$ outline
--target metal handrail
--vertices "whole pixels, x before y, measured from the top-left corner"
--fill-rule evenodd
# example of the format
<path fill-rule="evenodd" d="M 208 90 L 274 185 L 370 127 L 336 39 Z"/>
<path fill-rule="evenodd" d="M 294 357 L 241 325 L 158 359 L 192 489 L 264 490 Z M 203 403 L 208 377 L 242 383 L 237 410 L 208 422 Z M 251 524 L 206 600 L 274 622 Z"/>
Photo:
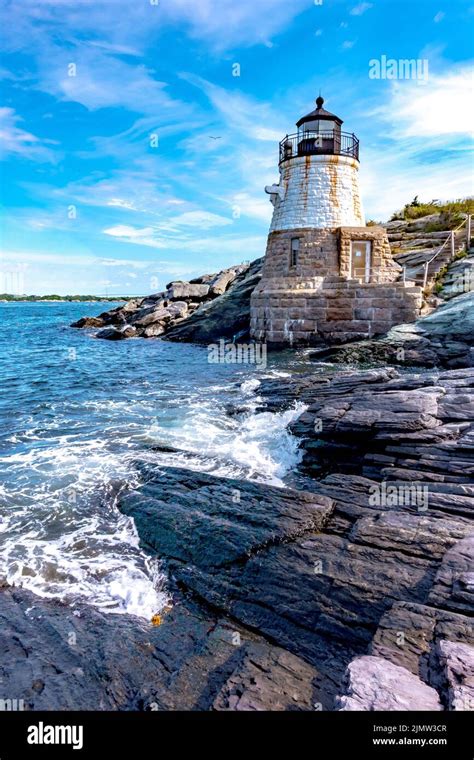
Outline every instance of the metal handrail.
<path fill-rule="evenodd" d="M 446 239 L 439 249 L 429 261 L 425 263 L 429 264 L 439 255 L 448 241 L 453 240 L 454 237 L 456 232 L 463 227 L 467 220 L 468 219 L 464 219 L 460 225 L 453 230 L 451 230 Z"/>
<path fill-rule="evenodd" d="M 423 289 L 425 289 L 427 284 L 429 266 L 443 250 L 449 241 L 451 244 L 451 259 L 453 259 L 455 255 L 455 238 L 456 232 L 462 228 L 467 223 L 466 249 L 468 249 L 470 244 L 471 230 L 471 215 L 467 215 L 467 217 L 454 229 L 450 231 L 442 244 L 433 256 L 425 262 L 414 267 L 409 267 L 415 271 L 415 272 L 424 267 Z M 402 272 L 403 282 L 406 282 L 406 273 L 407 265 L 404 263 Z"/>
<path fill-rule="evenodd" d="M 359 159 L 359 141 L 354 133 L 342 132 L 338 130 L 330 130 L 321 132 L 311 131 L 302 131 L 291 135 L 287 135 L 280 141 L 279 148 L 279 163 L 296 157 L 310 155 L 345 155 L 354 158 Z"/>

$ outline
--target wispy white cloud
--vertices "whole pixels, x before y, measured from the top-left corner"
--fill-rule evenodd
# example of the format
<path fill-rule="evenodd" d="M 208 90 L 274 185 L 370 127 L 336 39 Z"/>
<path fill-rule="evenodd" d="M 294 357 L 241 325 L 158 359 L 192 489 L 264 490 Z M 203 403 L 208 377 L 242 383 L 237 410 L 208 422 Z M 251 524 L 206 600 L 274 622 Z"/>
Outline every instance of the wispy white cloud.
<path fill-rule="evenodd" d="M 49 146 L 58 144 L 53 141 L 42 139 L 24 129 L 19 125 L 23 120 L 12 108 L 6 107 L 0 107 L 0 125 L 1 157 L 4 158 L 11 154 L 34 161 L 43 162 L 56 162 L 58 159 L 56 152 Z"/>
<path fill-rule="evenodd" d="M 424 164 L 414 156 L 403 152 L 403 161 L 395 151 L 385 152 L 366 148 L 361 165 L 361 189 L 367 216 L 382 221 L 388 219 L 394 211 L 400 209 L 417 194 L 421 200 L 429 201 L 435 198 L 441 200 L 451 200 L 472 195 L 474 190 L 472 176 L 466 157 L 461 154 L 452 156 L 449 160 Z M 389 192 L 383 191 L 389 186 Z"/>
<path fill-rule="evenodd" d="M 362 146 L 361 179 L 365 206 L 370 216 L 383 220 L 417 194 L 426 201 L 435 198 L 447 200 L 471 195 L 474 191 L 471 152 L 472 118 L 471 109 L 473 81 L 471 66 L 461 66 L 443 74 L 432 75 L 423 87 L 415 81 L 393 82 L 388 90 L 385 102 L 370 113 L 373 132 L 385 136 L 385 147 Z M 390 188 L 390 193 L 380 192 L 388 183 Z"/>
<path fill-rule="evenodd" d="M 260 0 L 256 2 L 252 0 L 220 0 L 218 4 L 213 0 L 174 0 L 173 3 L 168 3 L 165 9 L 165 15 L 172 21 L 187 25 L 191 36 L 206 41 L 217 50 L 225 50 L 237 45 L 247 45 L 259 43 L 268 44 L 272 37 L 280 31 L 303 10 L 314 5 L 313 0 Z"/>
<path fill-rule="evenodd" d="M 154 3 L 148 2 L 132 3 L 128 0 L 114 0 L 111 20 L 110 0 L 82 0 L 78 4 L 67 0 L 24 0 L 17 8 L 9 4 L 7 11 L 9 23 L 14 29 L 14 34 L 8 38 L 8 49 L 18 49 L 19 45 L 36 44 L 47 32 L 51 38 L 60 36 L 65 43 L 73 44 L 79 36 L 89 39 L 89 45 L 109 52 L 133 55 L 143 51 L 146 44 L 170 26 L 174 25 L 184 29 L 190 37 L 204 42 L 218 53 L 238 45 L 269 44 L 272 38 L 304 10 L 314 5 L 313 0 L 261 0 L 257 3 L 253 0 L 198 0 L 178 0 Z"/>
<path fill-rule="evenodd" d="M 126 242 L 162 249 L 177 249 L 186 245 L 189 241 L 193 242 L 195 237 L 195 231 L 205 230 L 227 226 L 233 224 L 233 220 L 214 213 L 202 210 L 196 210 L 169 217 L 164 221 L 153 226 L 148 226 L 140 228 L 121 224 L 104 229 L 103 233 Z"/>
<path fill-rule="evenodd" d="M 373 4 L 369 2 L 361 2 L 350 10 L 350 14 L 355 16 L 359 16 L 363 14 L 368 10 L 373 7 Z"/>
<path fill-rule="evenodd" d="M 163 251 L 175 251 L 188 252 L 201 257 L 202 254 L 206 254 L 208 260 L 216 261 L 216 255 L 220 263 L 226 257 L 229 265 L 237 263 L 243 258 L 247 259 L 257 257 L 263 254 L 266 239 L 266 235 L 240 235 L 237 230 L 234 234 L 220 235 L 214 235 L 210 237 L 188 236 L 184 235 L 180 237 L 160 236 L 155 228 L 136 228 L 126 225 L 118 225 L 113 228 L 105 229 L 104 234 L 109 235 L 123 243 L 159 249 Z M 224 264 L 214 265 L 214 269 L 222 268 Z M 168 261 L 168 266 L 173 267 L 173 261 Z M 201 258 L 202 266 L 206 266 Z M 227 259 L 230 254 L 231 260 Z"/>
<path fill-rule="evenodd" d="M 464 66 L 442 75 L 430 74 L 429 81 L 421 87 L 417 81 L 393 82 L 389 94 L 388 101 L 372 112 L 392 126 L 393 135 L 399 138 L 443 138 L 445 147 L 449 146 L 453 138 L 472 135 L 473 128 L 472 113 L 472 103 L 474 92 L 474 81 L 472 66 Z"/>
<path fill-rule="evenodd" d="M 183 213 L 179 215 L 169 217 L 166 222 L 158 225 L 158 230 L 178 230 L 183 227 L 186 228 L 191 227 L 198 230 L 225 226 L 232 224 L 232 220 L 217 214 L 208 211 L 200 210 L 196 210 Z"/>

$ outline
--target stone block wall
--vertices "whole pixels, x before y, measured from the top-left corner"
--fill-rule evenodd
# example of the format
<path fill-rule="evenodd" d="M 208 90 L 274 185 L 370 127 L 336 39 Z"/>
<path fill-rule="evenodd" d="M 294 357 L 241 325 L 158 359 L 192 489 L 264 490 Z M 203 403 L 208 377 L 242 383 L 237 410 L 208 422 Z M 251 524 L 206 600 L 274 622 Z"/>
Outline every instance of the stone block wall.
<path fill-rule="evenodd" d="M 281 279 L 283 287 L 295 287 L 295 282 L 299 281 L 301 285 L 305 284 L 309 287 L 309 281 L 316 277 L 323 277 L 330 273 L 339 275 L 339 253 L 338 238 L 336 229 L 322 229 L 307 228 L 303 229 L 279 231 L 270 233 L 268 239 L 262 275 L 263 279 Z M 300 243 L 297 267 L 290 267 L 291 242 L 292 238 L 298 238 Z"/>
<path fill-rule="evenodd" d="M 277 345 L 319 345 L 323 343 L 338 343 L 368 338 L 384 334 L 394 325 L 415 320 L 419 314 L 422 300 L 422 288 L 407 285 L 403 282 L 362 284 L 357 281 L 334 275 L 326 277 L 320 289 L 287 288 L 283 293 L 280 289 L 273 290 L 262 280 L 252 294 L 251 307 L 251 333 L 255 339 Z"/>
<path fill-rule="evenodd" d="M 382 227 L 376 225 L 368 227 L 339 227 L 339 271 L 342 276 L 350 277 L 351 271 L 351 240 L 371 241 L 371 282 L 383 283 L 395 281 L 401 272 L 401 267 L 393 260 L 386 230 Z"/>
<path fill-rule="evenodd" d="M 278 231 L 269 233 L 262 276 L 266 280 L 280 280 L 278 288 L 295 287 L 298 280 L 300 287 L 311 287 L 312 280 L 334 274 L 350 278 L 351 240 L 368 240 L 372 242 L 371 281 L 381 283 L 394 281 L 399 275 L 401 267 L 393 260 L 385 228 L 377 226 L 371 227 L 347 227 L 324 229 L 306 228 Z M 298 263 L 293 268 L 290 264 L 291 241 L 294 237 L 299 239 Z M 274 288 L 276 283 L 271 283 Z"/>

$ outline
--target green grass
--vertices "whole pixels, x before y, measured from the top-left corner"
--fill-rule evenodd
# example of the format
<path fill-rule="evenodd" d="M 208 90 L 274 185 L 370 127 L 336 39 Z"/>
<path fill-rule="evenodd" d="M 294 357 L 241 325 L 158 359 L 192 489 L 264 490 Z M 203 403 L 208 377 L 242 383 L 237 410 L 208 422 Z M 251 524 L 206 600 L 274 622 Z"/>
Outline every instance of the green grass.
<path fill-rule="evenodd" d="M 444 223 L 440 230 L 453 228 L 462 222 L 461 214 L 474 214 L 474 199 L 470 198 L 458 199 L 453 201 L 443 202 L 437 200 L 433 200 L 429 202 L 419 202 L 417 195 L 411 203 L 407 203 L 402 210 L 394 213 L 391 218 L 391 221 L 400 220 L 411 221 L 432 214 L 440 214 L 440 223 Z M 437 229 L 426 231 L 438 231 Z M 439 223 L 431 223 L 436 225 Z"/>

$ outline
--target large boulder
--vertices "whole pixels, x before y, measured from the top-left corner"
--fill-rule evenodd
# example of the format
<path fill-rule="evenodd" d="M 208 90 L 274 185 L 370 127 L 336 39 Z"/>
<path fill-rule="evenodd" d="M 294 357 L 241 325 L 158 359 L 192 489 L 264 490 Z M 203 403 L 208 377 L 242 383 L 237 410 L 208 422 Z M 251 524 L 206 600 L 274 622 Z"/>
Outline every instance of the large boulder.
<path fill-rule="evenodd" d="M 134 299 L 129 301 L 121 308 L 121 312 L 126 314 L 134 312 L 140 307 L 141 303 L 141 299 Z"/>
<path fill-rule="evenodd" d="M 96 338 L 114 341 L 123 340 L 127 338 L 134 337 L 137 335 L 137 330 L 132 325 L 127 325 L 121 329 L 114 327 L 109 327 L 104 329 L 97 333 Z"/>
<path fill-rule="evenodd" d="M 372 656 L 362 656 L 352 661 L 348 667 L 346 677 L 346 694 L 336 698 L 336 710 L 345 711 L 438 711 L 442 709 L 437 692 L 408 670 L 381 658 Z"/>
<path fill-rule="evenodd" d="M 150 324 L 144 328 L 143 332 L 141 333 L 143 337 L 148 338 L 159 337 L 165 333 L 165 326 L 163 322 L 155 322 Z"/>
<path fill-rule="evenodd" d="M 141 308 L 130 317 L 130 322 L 138 327 L 145 327 L 148 325 L 158 322 L 163 322 L 171 320 L 171 315 L 167 308 L 150 306 L 151 307 Z"/>
<path fill-rule="evenodd" d="M 165 333 L 167 325 L 173 322 L 179 322 L 188 314 L 188 306 L 186 302 L 175 302 L 166 306 L 150 307 L 138 310 L 131 318 L 132 323 L 138 330 L 140 335 L 144 337 L 157 337 Z"/>
<path fill-rule="evenodd" d="M 103 319 L 99 317 L 84 317 L 71 324 L 71 327 L 78 328 L 88 328 L 86 327 L 96 328 L 103 327 L 105 323 Z"/>
<path fill-rule="evenodd" d="M 248 265 L 241 265 L 238 267 L 228 269 L 216 275 L 209 283 L 210 289 L 210 293 L 215 296 L 222 295 L 227 290 L 229 286 L 241 272 L 246 271 Z"/>
<path fill-rule="evenodd" d="M 236 276 L 224 294 L 209 302 L 204 304 L 194 313 L 179 325 L 173 326 L 167 331 L 165 339 L 174 341 L 191 342 L 206 344 L 215 342 L 222 338 L 232 340 L 237 336 L 243 340 L 249 337 L 250 317 L 250 297 L 253 290 L 260 279 L 263 259 L 255 261 Z"/>
<path fill-rule="evenodd" d="M 205 284 L 193 284 L 186 282 L 176 281 L 178 282 L 172 282 L 167 292 L 167 298 L 173 301 L 181 301 L 184 299 L 188 299 L 196 301 L 201 301 L 207 298 L 210 290 L 209 285 Z"/>

